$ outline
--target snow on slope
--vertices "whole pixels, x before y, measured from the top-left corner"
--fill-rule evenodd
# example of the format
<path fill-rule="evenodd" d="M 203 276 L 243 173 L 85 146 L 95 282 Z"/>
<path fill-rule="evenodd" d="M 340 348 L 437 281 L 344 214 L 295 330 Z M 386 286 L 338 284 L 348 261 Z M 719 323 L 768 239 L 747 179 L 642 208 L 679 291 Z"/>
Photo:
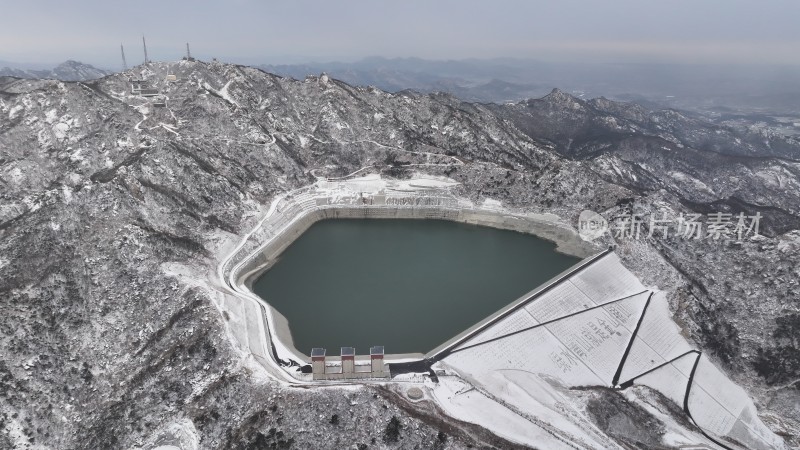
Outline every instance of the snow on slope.
<path fill-rule="evenodd" d="M 582 417 L 578 407 L 553 409 L 554 388 L 544 389 L 543 379 L 553 386 L 562 385 L 566 387 L 597 386 L 611 387 L 616 383 L 625 388 L 638 384 L 651 386 L 682 407 L 688 389 L 687 405 L 692 418 L 699 427 L 719 440 L 726 439 L 732 448 L 768 449 L 783 448 L 783 441 L 762 423 L 752 402 L 744 390 L 735 384 L 703 355 L 694 367 L 699 352 L 691 353 L 671 363 L 667 362 L 692 349 L 672 321 L 663 294 L 650 292 L 623 266 L 612 252 L 487 329 L 457 346 L 441 363 L 442 367 L 453 370 L 487 396 L 502 404 L 516 406 L 517 412 L 534 411 L 537 417 L 556 426 L 563 439 L 586 440 L 589 420 Z M 620 365 L 622 378 L 614 379 Z M 641 378 L 636 377 L 664 364 Z M 593 443 L 588 447 L 607 447 L 607 443 L 598 446 Z M 630 341 L 630 353 L 625 354 Z"/>

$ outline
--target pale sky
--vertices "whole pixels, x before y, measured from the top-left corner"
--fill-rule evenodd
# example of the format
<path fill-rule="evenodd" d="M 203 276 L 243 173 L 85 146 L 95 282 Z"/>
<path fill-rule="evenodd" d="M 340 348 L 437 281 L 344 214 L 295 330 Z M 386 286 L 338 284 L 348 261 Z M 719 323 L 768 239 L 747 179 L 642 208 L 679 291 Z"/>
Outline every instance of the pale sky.
<path fill-rule="evenodd" d="M 509 57 L 566 61 L 791 64 L 800 65 L 800 0 L 548 0 L 397 0 L 283 1 L 251 0 L 142 0 L 121 2 L 106 0 L 6 0 L 0 9 L 0 61 L 28 63 L 57 63 L 71 58 L 103 67 L 120 67 L 119 45 L 124 43 L 129 65 L 142 62 L 141 35 L 146 35 L 151 60 L 177 60 L 184 54 L 186 41 L 191 44 L 194 56 L 254 64 L 315 61 L 354 60 L 369 56 L 447 59 Z"/>

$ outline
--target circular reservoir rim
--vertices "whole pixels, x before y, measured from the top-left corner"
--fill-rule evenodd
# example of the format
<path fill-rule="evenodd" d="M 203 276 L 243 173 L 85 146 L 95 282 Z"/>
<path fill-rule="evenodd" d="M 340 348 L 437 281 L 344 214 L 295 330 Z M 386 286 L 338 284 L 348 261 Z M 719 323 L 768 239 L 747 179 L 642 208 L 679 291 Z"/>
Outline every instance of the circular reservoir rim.
<path fill-rule="evenodd" d="M 562 254 L 579 258 L 576 263 L 549 280 L 537 285 L 517 299 L 513 300 L 504 307 L 477 321 L 471 326 L 458 333 L 426 353 L 387 353 L 384 358 L 388 362 L 402 362 L 419 361 L 439 352 L 444 348 L 468 334 L 473 330 L 496 318 L 497 315 L 503 314 L 505 309 L 513 307 L 521 301 L 528 299 L 540 289 L 563 277 L 565 273 L 574 272 L 578 266 L 582 266 L 591 255 L 597 256 L 596 249 L 592 245 L 590 254 L 584 247 L 574 245 L 571 252 L 563 251 L 564 239 L 549 239 L 546 233 L 539 233 L 542 223 L 524 216 L 511 216 L 507 214 L 499 214 L 495 211 L 469 210 L 473 214 L 486 217 L 512 217 L 516 220 L 515 227 L 509 227 L 507 223 L 489 223 L 444 216 L 440 217 L 419 216 L 397 217 L 371 217 L 363 214 L 367 208 L 363 207 L 337 208 L 320 208 L 316 211 L 331 210 L 357 210 L 358 216 L 343 217 L 317 216 L 300 231 L 293 232 L 286 246 L 274 253 L 274 257 L 264 264 L 244 274 L 238 278 L 246 287 L 272 314 L 276 313 L 287 322 L 287 333 L 283 334 L 272 316 L 268 331 L 272 339 L 276 339 L 288 350 L 307 363 L 310 359 L 309 355 L 295 347 L 289 328 L 288 321 L 276 307 L 253 291 L 253 283 L 275 264 L 286 249 L 291 245 L 313 225 L 320 221 L 331 220 L 369 219 L 374 220 L 386 219 L 393 220 L 436 220 L 467 224 L 497 230 L 517 231 L 557 245 L 552 251 Z M 286 233 L 280 233 L 273 237 L 279 237 Z M 520 227 L 520 223 L 529 227 Z M 549 227 L 555 224 L 546 223 Z"/>

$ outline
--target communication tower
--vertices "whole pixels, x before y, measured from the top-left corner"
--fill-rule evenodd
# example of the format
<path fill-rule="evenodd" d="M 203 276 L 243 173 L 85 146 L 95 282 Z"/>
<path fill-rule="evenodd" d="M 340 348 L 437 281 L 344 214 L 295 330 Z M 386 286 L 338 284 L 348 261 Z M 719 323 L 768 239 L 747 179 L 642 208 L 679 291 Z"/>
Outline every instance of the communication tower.
<path fill-rule="evenodd" d="M 123 70 L 128 70 L 128 66 L 127 64 L 123 45 L 121 44 L 120 46 L 123 65 Z"/>

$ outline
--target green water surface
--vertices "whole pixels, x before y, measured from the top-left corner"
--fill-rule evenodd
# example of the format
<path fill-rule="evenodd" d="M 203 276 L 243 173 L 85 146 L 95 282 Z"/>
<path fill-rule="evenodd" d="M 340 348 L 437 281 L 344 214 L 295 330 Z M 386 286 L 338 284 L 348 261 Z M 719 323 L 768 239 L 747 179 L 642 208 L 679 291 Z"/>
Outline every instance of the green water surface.
<path fill-rule="evenodd" d="M 555 252 L 555 244 L 527 234 L 442 220 L 392 219 L 342 219 L 318 221 L 286 249 L 277 263 L 254 283 L 253 291 L 287 317 L 296 349 L 308 355 L 312 347 L 326 347 L 328 355 L 338 355 L 341 346 L 355 346 L 358 354 L 368 354 L 370 345 L 383 345 L 387 354 L 429 351 L 578 262 L 578 258 Z"/>

